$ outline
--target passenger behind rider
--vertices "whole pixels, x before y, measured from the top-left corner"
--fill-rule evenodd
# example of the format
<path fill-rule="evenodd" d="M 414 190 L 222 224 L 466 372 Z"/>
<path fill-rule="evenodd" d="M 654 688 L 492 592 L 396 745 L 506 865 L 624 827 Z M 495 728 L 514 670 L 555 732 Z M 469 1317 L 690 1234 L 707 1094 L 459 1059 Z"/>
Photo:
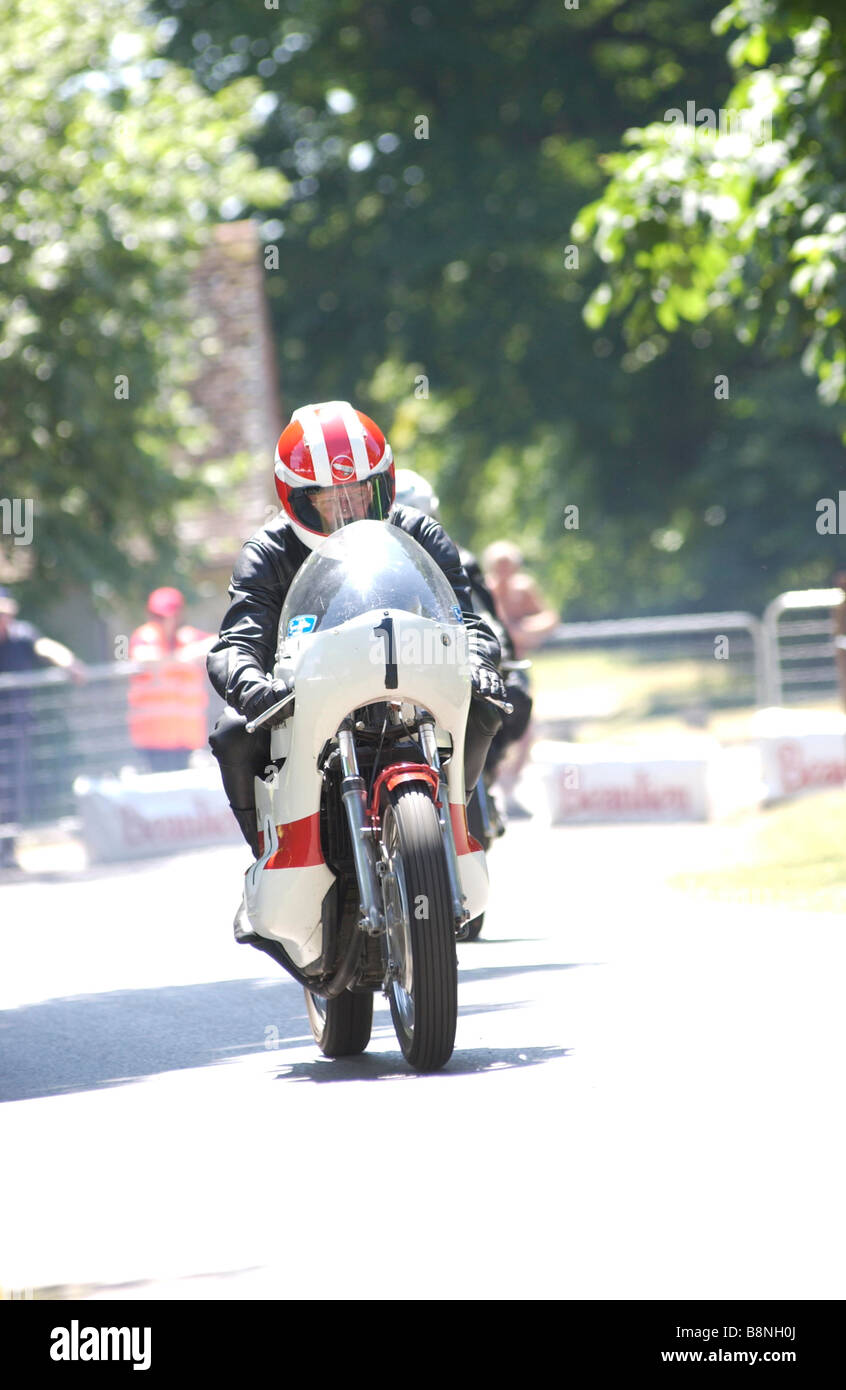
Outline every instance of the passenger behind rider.
<path fill-rule="evenodd" d="M 255 857 L 259 851 L 253 779 L 263 774 L 270 757 L 270 724 L 247 735 L 245 725 L 270 709 L 288 693 L 284 683 L 273 678 L 279 618 L 290 583 L 311 552 L 339 527 L 367 518 L 395 525 L 418 542 L 442 569 L 454 592 L 468 633 L 473 693 L 468 714 L 465 738 L 465 781 L 468 792 L 475 785 L 502 717 L 488 700 L 505 700 L 506 692 L 497 668 L 501 648 L 492 630 L 474 610 L 468 579 L 456 548 L 437 521 L 395 503 L 395 475 L 392 451 L 376 423 L 344 401 L 299 407 L 278 440 L 275 462 L 275 483 L 281 506 L 280 514 L 246 541 L 237 559 L 229 588 L 230 605 L 207 661 L 208 678 L 227 705 L 208 741 L 219 764 L 228 802 Z"/>
<path fill-rule="evenodd" d="M 525 734 L 531 715 L 532 703 L 527 672 L 508 665 L 516 661 L 516 650 L 484 578 L 480 564 L 475 555 L 465 547 L 459 547 L 460 559 L 468 577 L 474 610 L 482 617 L 494 633 L 500 645 L 502 657 L 502 674 L 508 702 L 513 706 L 511 712 L 503 714 L 501 727 L 492 740 L 485 764 L 485 770 L 492 781 L 507 750 Z M 429 481 L 414 470 L 402 468 L 396 474 L 397 502 L 420 511 L 440 522 L 440 506 L 438 497 Z"/>

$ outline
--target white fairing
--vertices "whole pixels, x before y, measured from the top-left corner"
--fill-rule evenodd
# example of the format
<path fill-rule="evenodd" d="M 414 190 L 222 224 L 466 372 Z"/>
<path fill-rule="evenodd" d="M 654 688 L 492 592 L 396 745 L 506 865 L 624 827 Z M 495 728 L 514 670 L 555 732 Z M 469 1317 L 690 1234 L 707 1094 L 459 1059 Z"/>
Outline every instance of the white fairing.
<path fill-rule="evenodd" d="M 471 695 L 466 631 L 460 618 L 447 609 L 441 617 L 429 617 L 397 607 L 371 608 L 336 625 L 303 632 L 304 618 L 292 615 L 287 600 L 280 625 L 280 644 L 274 674 L 295 684 L 295 714 L 271 733 L 271 757 L 286 759 L 281 769 L 255 782 L 259 825 L 264 834 L 264 854 L 245 874 L 245 907 L 251 930 L 280 943 L 297 966 L 307 968 L 322 956 L 322 903 L 335 878 L 320 854 L 319 817 L 322 780 L 316 758 L 350 711 L 376 701 L 403 700 L 432 711 L 440 743 L 452 739 L 453 753 L 446 771 L 451 804 L 464 808 L 464 732 Z M 461 853 L 463 834 L 457 834 L 460 885 L 471 917 L 485 911 L 488 883 L 484 852 Z M 357 538 L 359 559 L 363 548 L 384 545 L 387 531 L 400 538 L 402 552 L 412 546 L 442 579 L 430 558 L 411 538 L 384 523 L 363 521 L 345 529 L 345 553 Z M 397 686 L 386 687 L 388 646 L 386 619 L 391 621 Z M 288 857 L 307 861 L 298 867 L 276 867 Z M 277 829 L 284 826 L 281 848 Z M 306 564 L 314 565 L 321 551 Z"/>

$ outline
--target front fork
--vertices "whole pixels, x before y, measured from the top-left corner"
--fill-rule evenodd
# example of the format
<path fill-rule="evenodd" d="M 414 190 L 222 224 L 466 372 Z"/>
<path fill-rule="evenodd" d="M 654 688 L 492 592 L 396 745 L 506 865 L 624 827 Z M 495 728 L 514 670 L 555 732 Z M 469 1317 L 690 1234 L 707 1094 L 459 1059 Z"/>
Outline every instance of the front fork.
<path fill-rule="evenodd" d="M 466 937 L 470 914 L 465 904 L 465 897 L 461 890 L 450 807 L 448 787 L 439 758 L 434 725 L 430 720 L 420 725 L 421 742 L 426 759 L 439 774 L 439 818 L 446 854 L 446 863 L 449 882 L 456 935 L 460 940 Z"/>
<path fill-rule="evenodd" d="M 384 915 L 379 905 L 380 895 L 377 886 L 377 874 L 375 861 L 373 829 L 367 818 L 365 783 L 359 771 L 351 726 L 347 722 L 337 731 L 343 776 L 341 791 L 349 826 L 361 908 L 359 927 L 372 936 L 385 931 Z"/>
<path fill-rule="evenodd" d="M 377 866 L 374 851 L 374 832 L 367 816 L 365 783 L 359 772 L 353 734 L 349 724 L 343 724 L 337 732 L 343 777 L 341 792 L 348 820 L 361 907 L 359 926 L 369 934 L 381 934 L 385 929 L 385 918 L 381 908 Z M 444 845 L 454 924 L 457 937 L 463 940 L 470 917 L 460 885 L 447 782 L 440 761 L 433 722 L 428 721 L 420 725 L 421 742 L 427 761 L 439 776 L 439 822 Z"/>

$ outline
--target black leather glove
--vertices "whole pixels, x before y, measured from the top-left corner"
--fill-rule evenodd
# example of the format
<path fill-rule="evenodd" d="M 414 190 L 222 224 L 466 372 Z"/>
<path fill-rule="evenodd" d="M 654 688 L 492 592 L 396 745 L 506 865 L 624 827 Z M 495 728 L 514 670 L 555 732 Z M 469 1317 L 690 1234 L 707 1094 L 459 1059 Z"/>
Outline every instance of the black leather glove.
<path fill-rule="evenodd" d="M 241 702 L 241 712 L 250 723 L 290 693 L 290 688 L 283 680 L 271 680 L 257 681 L 249 687 L 246 695 Z M 290 704 L 273 719 L 265 723 L 262 727 L 269 728 L 281 722 L 290 715 L 291 709 Z"/>
<path fill-rule="evenodd" d="M 493 667 L 485 663 L 475 663 L 471 669 L 471 681 L 474 695 L 483 698 L 504 701 L 508 699 L 506 688 L 498 671 Z"/>

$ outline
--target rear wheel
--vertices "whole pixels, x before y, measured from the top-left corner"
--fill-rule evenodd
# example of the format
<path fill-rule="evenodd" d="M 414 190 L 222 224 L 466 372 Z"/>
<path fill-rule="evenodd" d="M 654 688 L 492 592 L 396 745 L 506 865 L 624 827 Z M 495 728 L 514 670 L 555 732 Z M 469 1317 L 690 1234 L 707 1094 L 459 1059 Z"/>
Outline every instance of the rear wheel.
<path fill-rule="evenodd" d="M 467 926 L 465 940 L 476 940 L 481 933 L 484 922 L 484 912 L 475 918 L 471 919 Z"/>
<path fill-rule="evenodd" d="M 358 1054 L 365 1050 L 370 1039 L 372 1022 L 373 996 L 371 992 L 352 993 L 346 990 L 336 997 L 328 999 L 304 989 L 309 1020 L 316 1043 L 325 1056 L 334 1058 Z"/>
<path fill-rule="evenodd" d="M 457 1021 L 457 962 L 451 894 L 437 809 L 430 795 L 417 784 L 405 783 L 389 793 L 382 812 L 382 843 L 386 870 L 382 881 L 387 925 L 384 939 L 389 977 L 388 996 L 395 1030 L 404 1056 L 414 1069 L 427 1072 L 443 1066 L 452 1055 Z"/>

